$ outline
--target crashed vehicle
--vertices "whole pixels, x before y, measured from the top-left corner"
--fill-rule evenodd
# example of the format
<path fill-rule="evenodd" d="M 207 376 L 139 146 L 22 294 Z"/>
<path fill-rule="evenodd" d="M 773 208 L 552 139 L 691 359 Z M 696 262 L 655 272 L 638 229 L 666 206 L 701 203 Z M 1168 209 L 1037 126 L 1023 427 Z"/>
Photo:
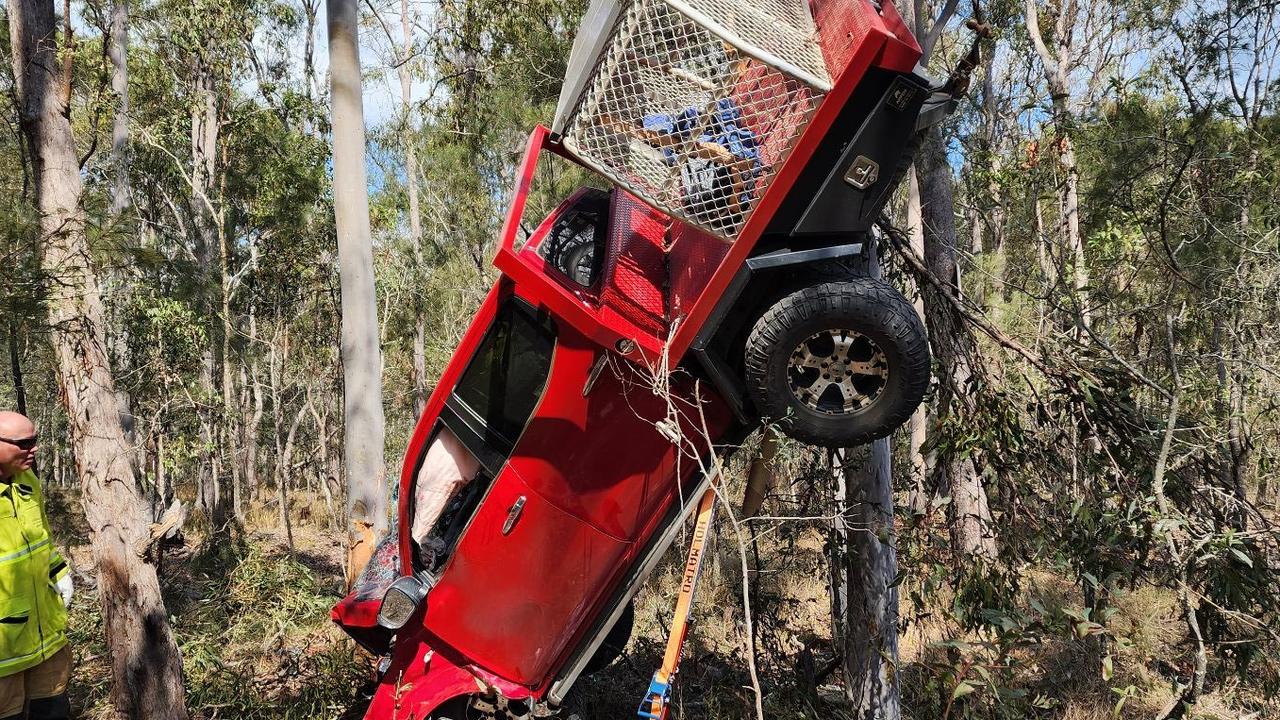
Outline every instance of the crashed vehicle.
<path fill-rule="evenodd" d="M 673 541 L 711 478 L 712 456 L 729 451 L 765 422 L 811 444 L 841 448 L 885 436 L 910 416 L 928 387 L 930 358 L 925 333 L 911 303 L 867 269 L 875 222 L 908 165 L 918 128 L 954 107 L 961 82 L 933 83 L 917 67 L 921 50 L 889 0 L 594 0 L 575 43 L 556 121 L 531 133 L 494 263 L 501 275 L 482 303 L 427 404 L 403 459 L 395 539 L 381 548 L 364 581 L 332 611 L 335 621 L 383 661 L 367 719 L 569 716 L 574 682 L 615 659 L 631 634 L 633 596 Z M 518 237 L 537 168 L 552 159 L 601 174 L 610 182 L 573 191 L 518 244 Z"/>

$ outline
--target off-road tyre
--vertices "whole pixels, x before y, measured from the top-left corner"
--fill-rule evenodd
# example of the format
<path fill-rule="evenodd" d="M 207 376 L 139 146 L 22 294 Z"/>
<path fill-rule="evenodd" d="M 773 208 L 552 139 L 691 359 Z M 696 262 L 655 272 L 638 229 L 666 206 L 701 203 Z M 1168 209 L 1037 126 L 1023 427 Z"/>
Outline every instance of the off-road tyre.
<path fill-rule="evenodd" d="M 930 355 L 926 332 L 914 308 L 897 290 L 884 281 L 870 278 L 852 278 L 812 285 L 786 295 L 761 314 L 746 339 L 744 350 L 744 374 L 749 396 L 762 420 L 776 422 L 785 434 L 809 444 L 835 448 L 857 446 L 888 435 L 908 419 L 925 396 L 930 381 Z M 828 388 L 821 393 L 823 400 L 802 396 L 818 385 L 803 386 L 813 369 L 822 378 L 823 368 L 797 367 L 800 362 L 814 363 L 814 344 L 821 344 L 823 334 L 830 334 L 834 349 L 843 343 L 844 362 L 831 357 L 848 379 L 836 387 L 834 377 L 821 380 Z M 866 402 L 858 408 L 837 408 L 831 398 L 846 398 L 845 387 L 854 388 L 854 402 Z M 855 355 L 867 356 L 867 346 L 877 350 L 855 364 L 849 360 Z"/>

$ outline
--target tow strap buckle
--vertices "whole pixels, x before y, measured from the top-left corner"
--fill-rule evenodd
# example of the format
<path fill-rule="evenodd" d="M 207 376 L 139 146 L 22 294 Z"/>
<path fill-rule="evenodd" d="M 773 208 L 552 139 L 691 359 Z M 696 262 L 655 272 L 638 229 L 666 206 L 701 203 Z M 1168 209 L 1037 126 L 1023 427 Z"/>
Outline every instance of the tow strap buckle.
<path fill-rule="evenodd" d="M 671 683 L 661 678 L 662 674 L 660 670 L 654 674 L 647 692 L 638 710 L 638 716 L 647 720 L 661 720 L 665 717 L 671 691 Z"/>

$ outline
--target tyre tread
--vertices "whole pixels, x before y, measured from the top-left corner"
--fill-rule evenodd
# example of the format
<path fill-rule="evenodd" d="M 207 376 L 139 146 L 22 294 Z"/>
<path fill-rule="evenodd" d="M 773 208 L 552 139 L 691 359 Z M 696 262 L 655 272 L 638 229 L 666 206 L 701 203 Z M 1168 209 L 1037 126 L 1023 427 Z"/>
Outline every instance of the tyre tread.
<path fill-rule="evenodd" d="M 887 435 L 909 419 L 929 387 L 931 362 L 927 337 L 914 307 L 891 285 L 881 280 L 863 277 L 822 283 L 800 289 L 784 297 L 763 313 L 749 333 L 744 350 L 744 373 L 749 395 L 763 417 L 781 421 L 784 431 L 800 440 L 827 447 L 844 447 L 863 444 Z M 895 390 L 896 397 L 887 399 L 890 406 L 872 427 L 864 427 L 867 416 L 848 418 L 837 424 L 799 423 L 787 416 L 795 404 L 789 390 L 781 399 L 770 386 L 770 366 L 776 363 L 778 351 L 790 354 L 792 347 L 781 348 L 788 334 L 819 317 L 860 317 L 884 334 L 898 348 L 902 363 L 894 372 L 905 377 L 905 382 Z"/>

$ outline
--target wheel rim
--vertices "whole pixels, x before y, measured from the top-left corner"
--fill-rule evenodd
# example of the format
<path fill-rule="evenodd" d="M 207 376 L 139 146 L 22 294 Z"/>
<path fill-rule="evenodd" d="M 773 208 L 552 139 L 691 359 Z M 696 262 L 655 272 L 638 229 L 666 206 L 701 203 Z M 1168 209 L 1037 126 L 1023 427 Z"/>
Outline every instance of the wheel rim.
<path fill-rule="evenodd" d="M 798 402 L 812 411 L 828 415 L 839 415 L 859 412 L 870 406 L 880 397 L 887 382 L 889 373 L 887 360 L 883 351 L 876 343 L 864 334 L 846 329 L 831 329 L 816 333 L 799 344 L 791 353 L 788 364 L 788 379 L 791 391 Z"/>

